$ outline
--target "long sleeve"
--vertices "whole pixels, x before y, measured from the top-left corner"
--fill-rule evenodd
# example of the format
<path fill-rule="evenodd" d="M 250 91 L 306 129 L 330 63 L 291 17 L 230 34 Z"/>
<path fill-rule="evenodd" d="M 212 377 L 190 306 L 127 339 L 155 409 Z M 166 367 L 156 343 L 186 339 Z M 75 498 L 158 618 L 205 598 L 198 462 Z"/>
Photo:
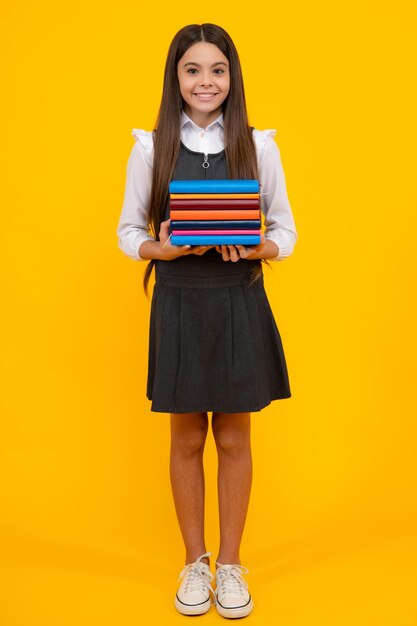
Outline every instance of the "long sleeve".
<path fill-rule="evenodd" d="M 261 198 L 261 206 L 265 219 L 265 238 L 274 241 L 279 249 L 279 255 L 268 260 L 273 261 L 281 261 L 291 255 L 298 237 L 292 212 L 287 193 L 285 177 L 279 149 L 273 138 L 276 133 L 275 129 L 266 131 L 258 131 L 258 141 L 262 140 L 260 133 L 264 134 L 263 148 L 260 152 L 258 162 L 261 193 L 265 193 Z"/>
<path fill-rule="evenodd" d="M 135 260 L 144 261 L 139 254 L 139 246 L 146 240 L 155 240 L 149 233 L 148 220 L 148 205 L 150 196 L 152 168 L 150 162 L 150 141 L 146 139 L 147 131 L 133 131 L 137 139 L 131 151 L 127 164 L 124 200 L 117 229 L 118 243 L 120 249 L 128 256 Z M 137 137 L 143 132 L 143 138 Z"/>

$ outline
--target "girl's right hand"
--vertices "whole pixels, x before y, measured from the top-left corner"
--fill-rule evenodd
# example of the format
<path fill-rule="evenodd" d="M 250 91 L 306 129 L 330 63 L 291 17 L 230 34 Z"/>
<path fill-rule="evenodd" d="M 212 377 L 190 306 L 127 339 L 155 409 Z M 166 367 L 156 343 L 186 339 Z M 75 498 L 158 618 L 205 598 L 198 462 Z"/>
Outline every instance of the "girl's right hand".
<path fill-rule="evenodd" d="M 172 245 L 170 240 L 168 241 L 169 237 L 169 233 L 168 231 L 171 219 L 162 222 L 160 228 L 159 238 L 161 245 L 161 250 L 163 254 L 163 260 L 171 260 L 184 255 L 193 254 L 202 255 L 210 248 L 215 246 L 194 246 L 186 245 L 180 246 L 176 245 Z"/>

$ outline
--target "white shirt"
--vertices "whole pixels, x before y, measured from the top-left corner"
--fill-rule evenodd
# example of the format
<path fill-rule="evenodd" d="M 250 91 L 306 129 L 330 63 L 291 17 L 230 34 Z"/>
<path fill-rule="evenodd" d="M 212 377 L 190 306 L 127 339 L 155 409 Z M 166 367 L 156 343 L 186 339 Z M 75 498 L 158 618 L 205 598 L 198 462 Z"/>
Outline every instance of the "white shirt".
<path fill-rule="evenodd" d="M 275 129 L 260 130 L 254 129 L 253 136 L 257 152 L 258 176 L 261 188 L 261 210 L 265 217 L 264 222 L 265 226 L 264 237 L 276 243 L 279 249 L 278 256 L 267 260 L 280 261 L 292 254 L 298 236 L 287 194 L 285 178 L 278 146 L 273 139 L 276 133 Z M 153 141 L 152 132 L 141 129 L 132 129 L 132 135 L 137 139 L 128 158 L 124 200 L 117 229 L 118 245 L 125 254 L 135 260 L 148 260 L 140 258 L 139 251 L 140 245 L 146 240 L 155 240 L 149 233 L 147 210 L 150 197 L 153 160 Z M 182 111 L 180 138 L 188 149 L 206 154 L 219 152 L 224 149 L 224 128 L 223 113 L 204 130 L 197 125 Z"/>

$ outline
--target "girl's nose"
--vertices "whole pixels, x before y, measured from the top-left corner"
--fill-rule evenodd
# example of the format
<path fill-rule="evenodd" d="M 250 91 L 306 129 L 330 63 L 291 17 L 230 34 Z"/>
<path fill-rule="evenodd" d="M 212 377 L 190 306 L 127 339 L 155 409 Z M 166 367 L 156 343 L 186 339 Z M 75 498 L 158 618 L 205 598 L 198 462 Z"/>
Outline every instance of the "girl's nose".
<path fill-rule="evenodd" d="M 202 86 L 207 86 L 212 85 L 212 82 L 210 77 L 206 77 L 201 79 L 200 84 Z"/>

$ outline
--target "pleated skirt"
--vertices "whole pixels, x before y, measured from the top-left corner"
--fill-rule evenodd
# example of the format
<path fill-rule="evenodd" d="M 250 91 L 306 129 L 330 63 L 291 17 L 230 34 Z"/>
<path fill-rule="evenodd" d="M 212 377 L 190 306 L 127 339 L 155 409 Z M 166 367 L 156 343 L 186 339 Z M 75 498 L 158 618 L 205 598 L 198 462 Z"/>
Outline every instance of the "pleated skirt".
<path fill-rule="evenodd" d="M 176 267 L 175 262 L 157 262 L 155 266 L 155 283 L 152 297 L 150 318 L 147 393 L 147 398 L 152 401 L 151 412 L 185 413 L 205 411 L 234 413 L 259 411 L 274 400 L 292 397 L 285 356 L 280 334 L 265 291 L 263 276 L 250 286 L 249 263 L 216 261 L 216 267 L 222 270 L 210 273 L 205 265 L 204 271 L 196 274 L 195 266 L 204 262 L 194 255 L 186 255 Z M 193 261 L 193 271 L 187 272 L 186 258 L 196 257 Z"/>

